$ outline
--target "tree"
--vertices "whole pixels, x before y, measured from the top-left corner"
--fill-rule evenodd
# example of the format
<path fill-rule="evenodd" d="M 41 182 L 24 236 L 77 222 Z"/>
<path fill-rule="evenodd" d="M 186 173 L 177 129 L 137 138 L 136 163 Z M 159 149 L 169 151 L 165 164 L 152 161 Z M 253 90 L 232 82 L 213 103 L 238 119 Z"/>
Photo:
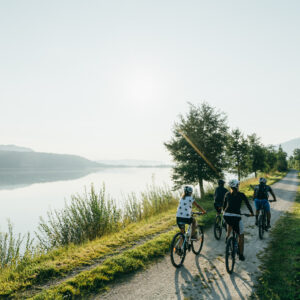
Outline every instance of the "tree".
<path fill-rule="evenodd" d="M 266 157 L 265 149 L 264 148 L 256 134 L 253 134 L 248 136 L 249 153 L 250 165 L 250 170 L 255 173 L 255 177 L 257 177 L 257 171 L 262 171 L 265 169 L 266 163 L 265 161 Z"/>
<path fill-rule="evenodd" d="M 288 167 L 287 158 L 287 153 L 283 151 L 283 150 L 280 144 L 276 157 L 277 155 L 277 158 L 276 167 L 278 171 L 282 172 L 287 171 Z"/>
<path fill-rule="evenodd" d="M 295 169 L 300 170 L 300 149 L 298 148 L 296 148 L 293 153 L 293 155 L 294 156 L 290 157 L 290 166 Z"/>
<path fill-rule="evenodd" d="M 265 152 L 265 166 L 264 170 L 265 172 L 269 172 L 275 169 L 277 161 L 277 153 L 274 146 L 270 145 L 270 146 L 264 148 Z"/>
<path fill-rule="evenodd" d="M 249 148 L 247 141 L 239 129 L 234 129 L 231 133 L 228 138 L 227 149 L 227 154 L 229 161 L 229 171 L 230 171 L 237 174 L 238 176 L 238 180 L 240 180 L 242 176 L 243 177 L 248 175 L 250 171 L 250 167 Z"/>
<path fill-rule="evenodd" d="M 203 181 L 213 181 L 221 176 L 226 163 L 224 152 L 226 141 L 228 127 L 226 121 L 226 116 L 224 113 L 217 111 L 207 103 L 202 103 L 201 105 L 195 106 L 190 103 L 189 111 L 185 116 L 179 116 L 179 122 L 175 123 L 173 130 L 173 135 L 172 139 L 164 144 L 172 156 L 175 163 L 173 170 L 172 178 L 174 182 L 175 188 L 179 188 L 183 184 L 199 184 L 201 198 L 204 194 Z M 216 173 L 191 146 L 180 133 L 180 131 L 188 137 L 215 168 L 217 171 Z"/>

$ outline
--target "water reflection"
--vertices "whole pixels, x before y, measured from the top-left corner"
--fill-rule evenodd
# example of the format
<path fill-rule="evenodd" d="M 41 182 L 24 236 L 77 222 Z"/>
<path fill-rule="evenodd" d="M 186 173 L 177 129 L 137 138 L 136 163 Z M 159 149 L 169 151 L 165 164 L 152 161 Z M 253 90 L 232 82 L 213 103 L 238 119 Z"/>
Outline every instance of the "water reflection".
<path fill-rule="evenodd" d="M 30 169 L 24 170 L 14 170 L 10 169 L 8 170 L 0 169 L 0 190 L 10 190 L 25 187 L 31 185 L 35 183 L 42 183 L 60 181 L 64 181 L 77 179 L 99 170 L 92 169 L 76 170 L 49 170 L 51 171 L 43 170 Z"/>

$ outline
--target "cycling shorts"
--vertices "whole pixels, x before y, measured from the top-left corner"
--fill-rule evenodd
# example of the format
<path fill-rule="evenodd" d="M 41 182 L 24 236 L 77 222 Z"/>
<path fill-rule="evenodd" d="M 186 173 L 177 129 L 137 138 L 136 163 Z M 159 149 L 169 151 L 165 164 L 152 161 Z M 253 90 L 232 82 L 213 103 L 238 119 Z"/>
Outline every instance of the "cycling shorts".
<path fill-rule="evenodd" d="M 254 199 L 256 210 L 265 209 L 266 212 L 270 212 L 270 205 L 268 200 L 266 199 Z"/>
<path fill-rule="evenodd" d="M 224 218 L 227 224 L 233 228 L 233 230 L 239 234 L 243 234 L 244 230 L 244 226 L 241 217 L 235 216 L 233 216 L 229 213 L 225 213 L 224 216 Z"/>
<path fill-rule="evenodd" d="M 222 209 L 222 205 L 221 205 L 214 203 L 214 206 L 217 212 L 220 213 L 221 213 Z"/>
<path fill-rule="evenodd" d="M 186 218 L 176 217 L 176 221 L 179 228 L 181 229 L 185 229 L 185 224 L 191 224 L 193 222 L 193 218 Z"/>

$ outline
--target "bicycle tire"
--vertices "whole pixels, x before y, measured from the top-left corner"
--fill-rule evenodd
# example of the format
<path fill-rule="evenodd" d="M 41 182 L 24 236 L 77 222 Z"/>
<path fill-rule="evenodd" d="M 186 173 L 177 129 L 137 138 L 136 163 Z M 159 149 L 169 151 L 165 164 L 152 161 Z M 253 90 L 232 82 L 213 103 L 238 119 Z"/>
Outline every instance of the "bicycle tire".
<path fill-rule="evenodd" d="M 177 243 L 178 243 L 180 238 L 182 238 L 183 242 L 185 241 L 185 235 L 180 232 L 176 234 L 175 234 L 172 240 L 171 245 L 170 253 L 171 261 L 174 267 L 178 268 L 181 267 L 185 259 L 186 253 L 186 246 L 183 247 L 183 250 L 180 249 L 181 252 L 180 253 L 178 247 Z M 179 259 L 178 261 L 177 263 L 177 259 Z"/>
<path fill-rule="evenodd" d="M 264 231 L 264 218 L 262 214 L 259 217 L 258 221 L 258 225 L 259 237 L 261 239 L 263 239 Z"/>
<path fill-rule="evenodd" d="M 214 226 L 214 235 L 217 240 L 220 240 L 222 233 L 222 229 L 221 218 L 220 216 L 216 216 Z"/>
<path fill-rule="evenodd" d="M 227 240 L 226 246 L 225 257 L 225 261 L 226 269 L 229 274 L 232 274 L 233 270 L 234 270 L 235 260 L 236 253 L 234 245 L 234 239 L 235 238 L 231 237 Z"/>
<path fill-rule="evenodd" d="M 192 246 L 192 250 L 195 255 L 201 254 L 200 253 L 201 251 L 203 246 L 204 238 L 204 234 L 202 226 L 198 225 L 196 230 L 197 232 L 197 236 L 200 238 L 196 240 L 198 241 L 191 241 Z"/>

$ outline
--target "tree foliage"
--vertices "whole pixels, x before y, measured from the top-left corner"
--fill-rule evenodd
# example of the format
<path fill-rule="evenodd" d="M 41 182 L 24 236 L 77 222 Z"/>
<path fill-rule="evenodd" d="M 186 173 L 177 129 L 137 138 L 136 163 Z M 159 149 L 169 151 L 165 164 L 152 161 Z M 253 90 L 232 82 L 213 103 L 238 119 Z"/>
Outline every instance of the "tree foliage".
<path fill-rule="evenodd" d="M 172 156 L 175 163 L 172 178 L 174 182 L 175 188 L 179 188 L 183 184 L 199 184 L 201 195 L 204 195 L 203 181 L 214 181 L 222 175 L 222 172 L 226 166 L 225 149 L 228 128 L 226 115 L 205 103 L 195 106 L 190 104 L 189 111 L 185 116 L 181 115 L 178 122 L 174 124 L 173 132 L 173 136 L 170 141 L 164 144 Z M 187 135 L 190 139 L 216 169 L 218 172 L 217 174 L 192 147 L 180 133 L 180 131 Z"/>
<path fill-rule="evenodd" d="M 238 175 L 239 181 L 243 177 L 247 176 L 250 172 L 250 163 L 249 146 L 246 140 L 243 135 L 239 129 L 234 129 L 231 133 L 228 138 L 227 147 L 227 155 L 229 163 L 229 171 L 230 171 Z"/>

